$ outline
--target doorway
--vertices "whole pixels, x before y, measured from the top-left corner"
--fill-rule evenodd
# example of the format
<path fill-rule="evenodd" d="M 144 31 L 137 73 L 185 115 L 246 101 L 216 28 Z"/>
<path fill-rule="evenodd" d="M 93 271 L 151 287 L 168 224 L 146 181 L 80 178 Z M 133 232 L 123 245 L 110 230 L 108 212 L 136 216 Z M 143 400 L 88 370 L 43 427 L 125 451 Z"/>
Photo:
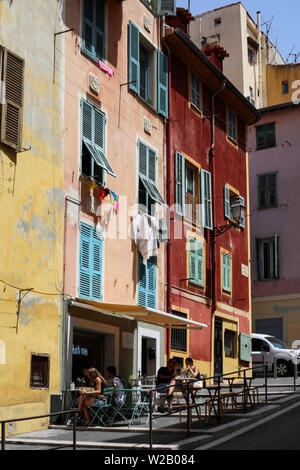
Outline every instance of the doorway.
<path fill-rule="evenodd" d="M 143 376 L 156 376 L 158 370 L 160 366 L 160 333 L 156 331 L 150 329 L 144 328 L 138 328 L 138 374 L 141 374 Z"/>
<path fill-rule="evenodd" d="M 219 377 L 217 376 L 222 376 L 223 372 L 223 327 L 222 320 L 218 319 L 215 319 L 214 338 L 214 376 Z"/>

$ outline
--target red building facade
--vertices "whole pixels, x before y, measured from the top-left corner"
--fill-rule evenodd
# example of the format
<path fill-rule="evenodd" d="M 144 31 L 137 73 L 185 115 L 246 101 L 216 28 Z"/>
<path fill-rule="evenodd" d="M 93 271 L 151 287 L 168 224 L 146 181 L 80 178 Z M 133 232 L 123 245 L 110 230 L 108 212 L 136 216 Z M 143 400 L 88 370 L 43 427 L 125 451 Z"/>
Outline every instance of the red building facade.
<path fill-rule="evenodd" d="M 201 330 L 169 330 L 167 334 L 167 354 L 176 357 L 183 362 L 186 357 L 192 357 L 202 372 L 210 376 L 227 373 L 249 365 L 251 358 L 250 338 L 251 324 L 248 187 L 247 126 L 257 121 L 260 114 L 222 74 L 222 61 L 228 54 L 221 48 L 208 47 L 202 51 L 197 48 L 180 25 L 179 15 L 186 26 L 186 11 L 177 11 L 177 23 L 170 19 L 170 25 L 174 24 L 175 28 L 166 26 L 165 46 L 169 62 L 169 116 L 166 135 L 167 157 L 167 190 L 170 209 L 170 240 L 167 247 L 167 310 L 171 312 L 208 325 Z M 234 206 L 242 212 L 242 217 L 235 218 Z"/>

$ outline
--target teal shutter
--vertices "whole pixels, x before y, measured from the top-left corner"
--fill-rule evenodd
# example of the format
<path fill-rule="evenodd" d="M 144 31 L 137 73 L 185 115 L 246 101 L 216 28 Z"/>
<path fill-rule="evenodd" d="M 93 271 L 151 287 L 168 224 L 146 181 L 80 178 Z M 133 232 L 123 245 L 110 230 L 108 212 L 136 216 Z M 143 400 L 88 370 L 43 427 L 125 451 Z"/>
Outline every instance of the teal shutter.
<path fill-rule="evenodd" d="M 92 263 L 90 245 L 91 234 L 92 228 L 84 224 L 81 224 L 80 229 L 80 251 L 79 274 L 79 293 L 80 297 L 90 298 L 90 294 Z"/>
<path fill-rule="evenodd" d="M 143 259 L 139 252 L 138 255 L 138 305 L 143 306 L 147 306 L 147 276 L 146 267 L 143 263 Z"/>
<path fill-rule="evenodd" d="M 251 362 L 251 354 L 252 350 L 251 341 L 251 336 L 244 333 L 240 333 L 239 342 L 239 356 L 240 360 L 247 362 Z"/>
<path fill-rule="evenodd" d="M 105 0 L 83 0 L 82 27 L 82 50 L 95 60 L 105 60 L 105 23 L 106 25 L 105 16 Z"/>
<path fill-rule="evenodd" d="M 231 213 L 230 196 L 230 190 L 228 186 L 226 184 L 224 187 L 224 208 L 225 218 L 231 220 Z"/>
<path fill-rule="evenodd" d="M 183 155 L 176 151 L 175 156 L 175 199 L 176 211 L 179 215 L 184 216 L 185 214 L 185 159 Z"/>
<path fill-rule="evenodd" d="M 102 272 L 103 246 L 102 235 L 95 229 L 85 224 L 80 224 L 80 254 L 79 277 L 79 293 L 80 297 L 101 301 L 102 299 Z"/>
<path fill-rule="evenodd" d="M 276 233 L 274 241 L 274 278 L 276 279 L 280 279 L 280 275 L 279 256 L 279 237 Z"/>
<path fill-rule="evenodd" d="M 165 54 L 160 51 L 157 51 L 158 73 L 158 112 L 164 116 L 164 117 L 168 118 L 168 58 Z"/>
<path fill-rule="evenodd" d="M 190 237 L 189 242 L 189 277 L 192 282 L 203 287 L 204 285 L 204 243 L 199 240 Z"/>
<path fill-rule="evenodd" d="M 92 259 L 93 263 L 91 291 L 91 298 L 94 300 L 102 300 L 102 263 L 103 255 L 102 246 L 103 248 L 102 235 L 95 229 L 93 229 L 92 234 L 92 253 L 93 257 Z"/>
<path fill-rule="evenodd" d="M 157 269 L 155 261 L 154 263 L 154 258 L 153 258 L 148 261 L 147 266 L 147 307 L 155 309 L 156 307 L 156 271 Z"/>
<path fill-rule="evenodd" d="M 146 266 L 143 263 L 143 259 L 140 253 L 138 253 L 138 305 L 146 307 L 156 309 L 156 276 L 157 266 L 154 258 L 149 259 Z"/>
<path fill-rule="evenodd" d="M 228 135 L 235 143 L 237 140 L 237 119 L 236 114 L 229 106 L 228 111 Z"/>
<path fill-rule="evenodd" d="M 241 228 L 245 228 L 246 224 L 246 219 L 247 209 L 245 206 L 245 217 L 241 218 L 240 223 L 239 221 L 239 225 Z M 245 205 L 245 201 L 244 197 L 240 196 L 239 195 L 241 203 L 244 207 Z"/>
<path fill-rule="evenodd" d="M 191 103 L 199 110 L 201 110 L 201 102 L 200 85 L 200 81 L 192 72 L 191 74 Z"/>
<path fill-rule="evenodd" d="M 93 142 L 93 123 L 92 125 L 93 117 L 93 108 L 90 104 L 83 100 L 82 100 L 81 104 L 82 110 L 82 137 L 86 139 L 91 143 Z"/>
<path fill-rule="evenodd" d="M 135 24 L 130 21 L 129 26 L 129 61 L 128 70 L 129 74 L 128 78 L 129 84 L 129 88 L 133 91 L 138 94 L 140 93 L 140 49 L 139 32 L 139 28 Z"/>
<path fill-rule="evenodd" d="M 203 227 L 212 230 L 213 228 L 212 205 L 212 200 L 211 179 L 211 175 L 208 171 L 201 169 L 201 193 L 202 215 L 202 223 Z"/>
<path fill-rule="evenodd" d="M 222 253 L 222 289 L 228 292 L 231 292 L 231 256 L 224 253 Z"/>

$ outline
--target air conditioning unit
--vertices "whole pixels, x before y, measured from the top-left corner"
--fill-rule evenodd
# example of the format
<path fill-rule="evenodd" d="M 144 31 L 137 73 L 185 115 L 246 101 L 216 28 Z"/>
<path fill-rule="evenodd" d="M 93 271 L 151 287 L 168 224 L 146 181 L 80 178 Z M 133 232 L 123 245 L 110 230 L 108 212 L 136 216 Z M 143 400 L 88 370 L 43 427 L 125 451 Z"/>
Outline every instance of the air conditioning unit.
<path fill-rule="evenodd" d="M 157 15 L 160 16 L 166 15 L 169 16 L 176 16 L 176 0 L 158 0 L 157 5 Z"/>
<path fill-rule="evenodd" d="M 247 98 L 254 107 L 256 107 L 256 102 L 254 98 L 250 96 L 247 97 Z"/>

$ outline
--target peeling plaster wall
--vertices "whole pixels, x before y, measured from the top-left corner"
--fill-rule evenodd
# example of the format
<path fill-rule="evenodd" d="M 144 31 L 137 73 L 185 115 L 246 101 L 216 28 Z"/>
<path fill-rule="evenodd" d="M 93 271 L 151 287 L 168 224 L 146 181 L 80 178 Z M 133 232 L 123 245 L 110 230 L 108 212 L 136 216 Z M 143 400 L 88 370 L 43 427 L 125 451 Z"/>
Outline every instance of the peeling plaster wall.
<path fill-rule="evenodd" d="M 2 0 L 0 4 L 0 44 L 25 59 L 23 146 L 26 151 L 16 154 L 12 149 L 0 144 L 0 229 L 1 239 L 0 262 L 0 280 L 5 281 L 6 285 L 0 282 L 0 418 L 16 418 L 49 412 L 50 394 L 60 392 L 60 329 L 62 274 L 62 258 L 64 207 L 63 175 L 64 43 L 61 38 L 57 42 L 54 68 L 54 33 L 63 30 L 63 0 L 34 0 L 34 16 L 32 16 L 32 0 Z M 48 354 L 50 358 L 50 369 L 49 390 L 30 389 L 30 369 L 32 353 Z M 13 434 L 45 426 L 46 420 L 38 422 L 15 424 Z M 19 290 L 11 286 L 34 291 L 21 293 L 22 301 L 18 306 Z"/>

